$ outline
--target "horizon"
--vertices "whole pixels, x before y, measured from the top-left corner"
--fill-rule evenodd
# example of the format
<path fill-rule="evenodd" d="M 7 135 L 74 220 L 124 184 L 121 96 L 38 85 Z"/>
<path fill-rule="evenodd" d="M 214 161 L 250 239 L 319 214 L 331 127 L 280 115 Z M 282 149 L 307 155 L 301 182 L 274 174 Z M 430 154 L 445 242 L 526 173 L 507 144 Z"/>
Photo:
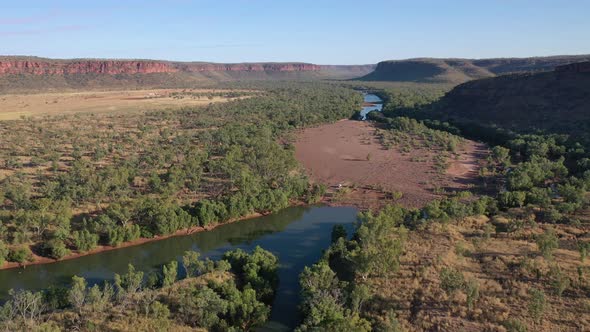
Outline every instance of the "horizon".
<path fill-rule="evenodd" d="M 296 64 L 294 63 L 308 64 L 322 66 L 365 66 L 376 65 L 381 62 L 394 61 L 428 60 L 426 59 L 439 60 L 476 60 L 509 59 L 531 59 L 567 57 L 577 57 L 590 56 L 590 53 L 582 53 L 578 54 L 556 54 L 541 56 L 515 57 L 476 58 L 454 57 L 455 58 L 419 57 L 399 59 L 384 59 L 374 63 L 356 63 L 344 64 L 322 63 L 316 63 L 300 61 L 252 61 L 230 62 L 218 62 L 212 61 L 190 60 L 185 61 L 181 60 L 175 60 L 152 58 L 103 58 L 97 57 L 75 58 L 55 58 L 33 55 L 13 54 L 15 55 L 0 54 L 0 59 L 13 57 L 16 58 L 36 58 L 45 60 L 60 61 L 92 60 L 103 61 L 151 61 L 160 62 L 183 63 L 196 63 L 219 64 L 268 64 L 272 63 L 283 64 Z"/>
<path fill-rule="evenodd" d="M 548 1 L 522 1 L 508 5 L 500 0 L 488 3 L 422 1 L 410 3 L 398 1 L 372 0 L 363 3 L 327 1 L 319 3 L 307 0 L 294 3 L 275 2 L 268 0 L 246 1 L 202 1 L 180 0 L 118 3 L 112 0 L 86 3 L 65 0 L 48 3 L 41 1 L 5 4 L 0 19 L 0 35 L 5 40 L 2 52 L 9 56 L 32 56 L 55 59 L 151 59 L 165 61 L 231 63 L 298 62 L 326 65 L 353 65 L 374 64 L 381 61 L 420 58 L 450 58 L 473 59 L 542 57 L 564 54 L 590 54 L 590 22 L 585 17 L 590 8 L 590 3 L 574 1 L 565 4 Z"/>

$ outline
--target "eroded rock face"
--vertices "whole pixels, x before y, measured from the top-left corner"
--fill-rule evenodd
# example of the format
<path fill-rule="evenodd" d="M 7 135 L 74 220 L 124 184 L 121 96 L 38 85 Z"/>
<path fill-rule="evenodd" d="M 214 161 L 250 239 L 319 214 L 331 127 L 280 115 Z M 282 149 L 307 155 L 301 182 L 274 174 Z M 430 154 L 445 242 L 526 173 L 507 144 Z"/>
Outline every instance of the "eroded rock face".
<path fill-rule="evenodd" d="M 111 75 L 122 74 L 140 74 L 186 72 L 227 71 L 236 71 L 255 72 L 259 71 L 286 72 L 309 71 L 318 71 L 322 68 L 318 65 L 303 63 L 250 63 L 228 64 L 206 63 L 189 63 L 142 60 L 69 60 L 33 59 L 5 58 L 0 60 L 0 74 L 16 75 L 21 74 L 46 75 L 89 74 L 107 74 Z"/>
<path fill-rule="evenodd" d="M 152 61 L 122 61 L 100 60 L 78 60 L 54 62 L 46 61 L 15 60 L 0 60 L 0 74 L 28 74 L 43 75 L 47 74 L 52 75 L 79 74 L 109 74 L 113 75 L 118 74 L 157 73 L 175 72 L 179 70 L 167 63 Z"/>

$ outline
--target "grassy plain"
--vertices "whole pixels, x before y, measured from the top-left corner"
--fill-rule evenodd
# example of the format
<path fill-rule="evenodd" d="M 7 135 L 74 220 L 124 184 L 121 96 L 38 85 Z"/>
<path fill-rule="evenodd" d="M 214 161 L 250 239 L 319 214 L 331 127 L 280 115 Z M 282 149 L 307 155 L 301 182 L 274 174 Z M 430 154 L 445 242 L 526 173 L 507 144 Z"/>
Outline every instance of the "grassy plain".
<path fill-rule="evenodd" d="M 193 106 L 205 105 L 216 102 L 223 102 L 243 97 L 232 97 L 229 90 L 211 89 L 147 89 L 145 90 L 82 91 L 28 94 L 12 94 L 0 95 L 0 120 L 13 120 L 25 117 L 48 115 L 83 113 L 93 113 L 139 111 L 145 111 L 159 109 L 172 109 Z"/>

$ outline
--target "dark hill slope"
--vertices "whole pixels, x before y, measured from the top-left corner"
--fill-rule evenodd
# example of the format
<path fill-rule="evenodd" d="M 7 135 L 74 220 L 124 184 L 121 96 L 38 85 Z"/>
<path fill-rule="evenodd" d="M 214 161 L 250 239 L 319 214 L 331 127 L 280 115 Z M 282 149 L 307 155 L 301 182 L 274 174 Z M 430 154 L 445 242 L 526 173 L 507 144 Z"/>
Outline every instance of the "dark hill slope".
<path fill-rule="evenodd" d="M 508 73 L 550 71 L 558 66 L 571 63 L 590 60 L 590 55 L 581 55 L 579 56 L 560 56 L 546 57 L 481 59 L 477 60 L 471 59 L 449 59 L 421 58 L 404 60 L 386 61 L 378 63 L 375 71 L 361 78 L 361 80 L 372 81 L 387 81 L 459 84 L 470 80 L 496 76 Z"/>
<path fill-rule="evenodd" d="M 461 123 L 474 123 L 486 125 L 496 125 L 502 128 L 509 129 L 520 132 L 533 132 L 539 130 L 551 133 L 570 134 L 587 138 L 590 133 L 590 61 L 557 67 L 555 71 L 529 74 L 514 74 L 471 81 L 458 86 L 444 96 L 434 108 L 438 118 Z"/>

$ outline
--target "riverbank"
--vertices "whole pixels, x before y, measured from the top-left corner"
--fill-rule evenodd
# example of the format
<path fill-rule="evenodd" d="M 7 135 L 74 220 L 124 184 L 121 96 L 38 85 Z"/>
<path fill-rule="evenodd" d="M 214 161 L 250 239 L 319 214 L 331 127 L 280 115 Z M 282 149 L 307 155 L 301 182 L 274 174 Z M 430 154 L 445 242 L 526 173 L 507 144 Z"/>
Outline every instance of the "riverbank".
<path fill-rule="evenodd" d="M 259 213 L 255 213 L 239 218 L 231 219 L 228 221 L 209 227 L 205 227 L 197 226 L 179 230 L 171 234 L 151 237 L 153 238 L 142 238 L 132 241 L 124 242 L 117 246 L 100 245 L 93 249 L 85 252 L 78 252 L 67 255 L 59 259 L 54 259 L 37 255 L 33 253 L 33 261 L 23 263 L 11 262 L 5 262 L 3 266 L 0 267 L 0 270 L 4 270 L 18 268 L 25 268 L 28 266 L 57 263 L 63 261 L 76 259 L 82 257 L 125 248 L 142 245 L 147 243 L 159 241 L 180 236 L 185 236 L 200 232 L 210 231 L 224 225 L 227 225 L 236 222 L 255 218 L 265 216 L 265 214 Z M 291 205 L 291 207 L 303 205 L 301 203 Z"/>

